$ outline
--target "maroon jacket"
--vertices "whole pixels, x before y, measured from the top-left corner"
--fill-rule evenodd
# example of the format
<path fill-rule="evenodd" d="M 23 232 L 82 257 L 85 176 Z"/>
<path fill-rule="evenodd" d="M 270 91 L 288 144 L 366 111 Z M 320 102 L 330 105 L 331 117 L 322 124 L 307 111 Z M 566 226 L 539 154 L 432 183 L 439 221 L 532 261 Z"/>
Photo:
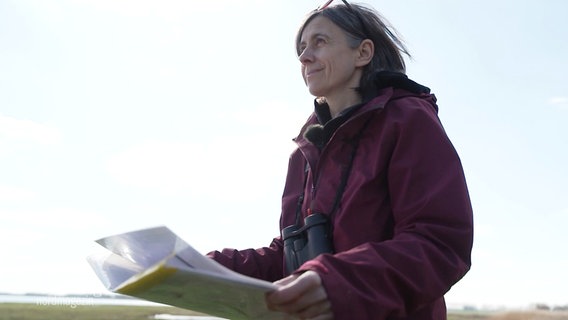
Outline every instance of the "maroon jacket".
<path fill-rule="evenodd" d="M 291 155 L 288 174 L 284 191 L 280 224 L 281 229 L 294 224 L 299 195 L 304 194 L 302 213 L 305 218 L 309 207 L 313 212 L 330 213 L 341 181 L 341 174 L 348 165 L 354 138 L 359 142 L 341 201 L 332 216 L 334 254 L 323 254 L 302 265 L 298 271 L 313 270 L 319 274 L 326 289 L 336 319 L 404 319 L 439 320 L 446 319 L 446 310 L 443 295 L 469 270 L 473 235 L 472 210 L 461 163 L 437 116 L 436 98 L 428 93 L 413 93 L 406 90 L 389 87 L 381 89 L 378 96 L 355 111 L 333 133 L 322 149 L 304 139 L 303 133 L 309 125 L 319 123 L 316 114 L 312 114 L 296 140 L 298 147 Z M 271 281 L 284 277 L 282 240 L 277 236 L 269 247 L 239 251 L 230 249 L 209 253 L 215 260 L 241 273 Z M 309 172 L 304 174 L 307 160 Z"/>

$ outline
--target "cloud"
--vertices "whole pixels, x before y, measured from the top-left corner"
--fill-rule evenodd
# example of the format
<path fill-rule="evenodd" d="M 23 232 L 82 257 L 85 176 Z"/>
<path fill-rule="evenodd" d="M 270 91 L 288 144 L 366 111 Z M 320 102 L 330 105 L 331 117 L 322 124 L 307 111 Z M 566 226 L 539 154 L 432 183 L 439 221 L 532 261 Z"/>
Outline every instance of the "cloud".
<path fill-rule="evenodd" d="M 21 227 L 28 230 L 36 228 L 47 235 L 57 230 L 64 229 L 68 229 L 82 232 L 94 230 L 99 227 L 109 225 L 109 220 L 102 215 L 95 211 L 77 208 L 65 207 L 52 207 L 54 208 L 35 209 L 31 208 L 23 209 L 10 209 L 0 208 L 1 226 Z"/>
<path fill-rule="evenodd" d="M 204 165 L 204 160 L 202 156 L 205 151 L 203 146 L 199 145 L 192 145 L 188 143 L 183 143 L 153 140 L 148 140 L 111 157 L 107 162 L 107 169 L 119 182 L 125 185 L 134 186 L 145 188 L 151 188 L 153 187 L 173 191 L 186 188 L 193 183 L 195 175 L 199 172 L 198 168 Z"/>
<path fill-rule="evenodd" d="M 553 97 L 548 100 L 548 102 L 549 104 L 557 106 L 562 109 L 568 110 L 568 97 Z"/>
<path fill-rule="evenodd" d="M 289 156 L 294 147 L 292 139 L 297 133 L 308 112 L 297 112 L 281 103 L 271 102 L 256 107 L 234 110 L 219 115 L 215 124 L 220 128 L 189 141 L 147 140 L 109 158 L 106 165 L 108 171 L 120 184 L 141 188 L 150 188 L 167 195 L 193 194 L 236 199 L 243 197 L 262 197 L 267 188 L 275 187 L 280 191 L 283 185 Z M 273 115 L 278 113 L 278 119 Z"/>
<path fill-rule="evenodd" d="M 36 193 L 32 191 L 22 188 L 12 186 L 0 185 L 0 202 L 17 201 L 22 201 L 31 200 L 36 197 Z"/>
<path fill-rule="evenodd" d="M 74 0 L 73 2 L 79 5 L 85 5 L 93 7 L 99 10 L 114 12 L 129 16 L 137 16 L 146 17 L 150 15 L 168 17 L 182 17 L 190 13 L 209 11 L 218 11 L 221 9 L 227 10 L 227 8 L 242 9 L 245 7 L 249 7 L 260 4 L 264 0 L 243 0 L 239 1 L 227 0 L 208 1 L 186 0 L 171 0 L 158 2 L 149 0 L 123 0 L 119 1 L 109 0 Z"/>
<path fill-rule="evenodd" d="M 312 110 L 306 109 L 295 109 L 286 103 L 279 101 L 267 101 L 255 107 L 248 107 L 235 110 L 231 109 L 225 113 L 218 116 L 232 123 L 237 123 L 241 126 L 258 130 L 258 135 L 254 139 L 261 139 L 265 137 L 276 140 L 283 140 L 288 141 L 297 135 L 301 127 Z"/>
<path fill-rule="evenodd" d="M 40 145 L 53 145 L 58 144 L 61 140 L 61 133 L 59 129 L 54 127 L 29 120 L 22 120 L 0 114 L 0 145 L 4 142 L 29 142 Z"/>
<path fill-rule="evenodd" d="M 10 263 L 3 265 L 0 280 L 2 284 L 2 291 L 18 293 L 32 292 L 63 293 L 83 292 L 96 278 L 88 266 L 85 258 L 96 246 L 93 241 L 113 229 L 115 222 L 111 221 L 95 211 L 67 207 L 32 209 L 5 209 L 0 206 L 0 241 L 3 245 L 2 249 L 4 257 L 9 257 Z"/>
<path fill-rule="evenodd" d="M 190 193 L 201 196 L 208 195 L 232 199 L 243 197 L 259 196 L 262 191 L 251 185 L 268 184 L 279 172 L 284 173 L 287 156 L 276 158 L 274 152 L 260 157 L 253 155 L 253 146 L 233 137 L 225 137 L 205 142 L 178 142 L 155 140 L 150 140 L 130 148 L 121 153 L 115 155 L 107 161 L 107 169 L 116 180 L 124 185 L 154 189 L 164 195 L 177 195 Z"/>

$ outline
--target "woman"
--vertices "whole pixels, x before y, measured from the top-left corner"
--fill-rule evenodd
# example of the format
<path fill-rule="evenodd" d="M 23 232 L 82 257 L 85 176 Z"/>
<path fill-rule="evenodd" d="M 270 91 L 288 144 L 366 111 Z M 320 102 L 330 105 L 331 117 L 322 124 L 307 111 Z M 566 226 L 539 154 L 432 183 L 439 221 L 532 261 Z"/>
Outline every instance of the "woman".
<path fill-rule="evenodd" d="M 271 309 L 285 312 L 302 319 L 447 319 L 443 295 L 469 271 L 473 234 L 472 210 L 461 163 L 437 116 L 436 99 L 429 89 L 406 78 L 402 54 L 408 54 L 405 48 L 376 12 L 362 6 L 346 3 L 328 7 L 329 3 L 311 13 L 298 31 L 296 45 L 303 77 L 310 93 L 316 97 L 315 110 L 295 140 L 299 147 L 291 155 L 283 199 L 280 226 L 283 234 L 265 248 L 238 251 L 226 249 L 209 255 L 217 261 L 238 272 L 278 283 L 279 289 L 267 295 L 267 304 Z M 325 247 L 317 252 L 312 252 L 312 244 Z M 304 237 L 310 232 L 317 234 L 317 239 Z"/>

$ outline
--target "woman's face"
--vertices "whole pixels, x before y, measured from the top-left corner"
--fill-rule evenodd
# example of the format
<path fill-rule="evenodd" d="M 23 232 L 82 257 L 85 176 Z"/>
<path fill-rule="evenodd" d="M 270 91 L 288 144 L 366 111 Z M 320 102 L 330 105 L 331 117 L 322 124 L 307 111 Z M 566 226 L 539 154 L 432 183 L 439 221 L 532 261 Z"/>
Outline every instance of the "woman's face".
<path fill-rule="evenodd" d="M 323 97 L 330 98 L 353 94 L 353 88 L 358 87 L 361 76 L 361 72 L 356 63 L 358 50 L 351 48 L 348 44 L 348 38 L 345 32 L 327 18 L 318 16 L 308 23 L 301 36 L 299 48 L 302 76 L 311 94 L 317 97 Z"/>

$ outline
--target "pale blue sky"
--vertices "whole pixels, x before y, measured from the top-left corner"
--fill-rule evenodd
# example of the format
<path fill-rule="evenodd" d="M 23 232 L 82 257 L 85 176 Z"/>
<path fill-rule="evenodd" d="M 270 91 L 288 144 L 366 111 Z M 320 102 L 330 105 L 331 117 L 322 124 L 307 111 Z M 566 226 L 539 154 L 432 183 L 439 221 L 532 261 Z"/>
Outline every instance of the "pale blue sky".
<path fill-rule="evenodd" d="M 148 226 L 167 225 L 202 252 L 225 247 L 247 248 L 267 245 L 278 232 L 279 204 L 292 139 L 312 109 L 312 99 L 302 83 L 293 43 L 295 32 L 305 13 L 320 5 L 314 0 L 173 1 L 105 0 L 0 0 L 0 240 L 3 257 L 0 269 L 0 292 L 96 293 L 105 291 L 85 260 L 97 238 Z M 568 20 L 568 2 L 561 0 L 527 1 L 408 1 L 369 1 L 400 31 L 414 57 L 407 61 L 409 77 L 431 88 L 438 97 L 440 116 L 463 161 L 475 211 L 476 233 L 472 271 L 446 295 L 450 304 L 497 305 L 517 306 L 532 303 L 567 304 L 568 258 L 564 250 L 568 239 L 567 169 L 568 157 Z"/>

